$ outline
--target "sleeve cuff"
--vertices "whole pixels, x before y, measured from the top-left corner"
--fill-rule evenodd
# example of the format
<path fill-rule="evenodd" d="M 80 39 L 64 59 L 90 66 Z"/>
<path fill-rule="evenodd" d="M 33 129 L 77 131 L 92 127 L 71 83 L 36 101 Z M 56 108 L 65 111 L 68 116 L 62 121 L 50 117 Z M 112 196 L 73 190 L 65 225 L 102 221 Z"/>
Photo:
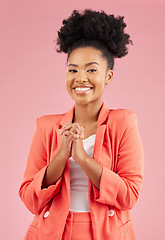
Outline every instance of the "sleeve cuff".
<path fill-rule="evenodd" d="M 56 195 L 60 190 L 61 185 L 62 181 L 62 176 L 57 180 L 55 184 L 51 185 L 47 188 L 45 188 L 41 189 L 43 179 L 45 175 L 47 168 L 47 166 L 46 166 L 38 172 L 35 177 L 36 185 L 36 193 L 39 199 L 44 200 L 46 197 L 46 199 L 50 199 Z"/>
<path fill-rule="evenodd" d="M 92 186 L 93 184 L 94 195 L 95 201 L 97 201 L 101 203 L 114 205 L 116 200 L 118 190 L 119 186 L 119 177 L 116 173 L 109 169 L 103 166 L 102 175 L 101 174 L 100 185 L 100 190 L 97 189 L 93 183 Z"/>

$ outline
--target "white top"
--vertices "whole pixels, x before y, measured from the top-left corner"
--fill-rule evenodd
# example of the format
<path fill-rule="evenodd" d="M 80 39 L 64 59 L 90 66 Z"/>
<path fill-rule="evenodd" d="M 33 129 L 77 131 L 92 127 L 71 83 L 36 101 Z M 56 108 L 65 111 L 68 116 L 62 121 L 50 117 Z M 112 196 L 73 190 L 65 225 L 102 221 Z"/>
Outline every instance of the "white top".
<path fill-rule="evenodd" d="M 70 211 L 75 212 L 90 212 L 89 200 L 88 199 L 88 184 L 89 178 L 79 164 L 71 157 L 69 158 L 70 174 Z M 93 157 L 94 146 L 95 138 L 96 134 L 94 134 L 85 139 L 81 140 L 83 141 L 83 145 L 85 150 L 89 156 Z"/>

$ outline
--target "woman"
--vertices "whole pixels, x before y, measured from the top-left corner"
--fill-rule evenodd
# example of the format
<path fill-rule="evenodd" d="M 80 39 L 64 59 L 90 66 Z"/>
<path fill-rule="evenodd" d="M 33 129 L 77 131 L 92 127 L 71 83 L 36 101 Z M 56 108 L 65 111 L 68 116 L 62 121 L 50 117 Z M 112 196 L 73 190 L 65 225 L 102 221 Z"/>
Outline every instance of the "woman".
<path fill-rule="evenodd" d="M 67 59 L 66 87 L 75 104 L 68 112 L 61 114 L 45 115 L 36 119 L 36 126 L 29 152 L 23 181 L 19 190 L 19 195 L 26 206 L 35 216 L 25 235 L 24 239 L 29 240 L 70 240 L 93 240 L 104 240 L 108 239 L 117 240 L 135 240 L 136 236 L 130 212 L 139 197 L 143 176 L 143 149 L 137 126 L 136 114 L 126 109 L 109 109 L 105 104 L 102 99 L 105 86 L 109 85 L 113 77 L 114 58 L 125 56 L 128 52 L 126 45 L 132 42 L 129 35 L 124 32 L 125 24 L 122 17 L 115 18 L 114 15 L 108 15 L 103 11 L 99 12 L 86 9 L 81 13 L 75 10 L 67 20 L 63 20 L 63 25 L 58 33 L 57 44 L 60 48 L 56 52 L 63 52 L 68 54 Z"/>

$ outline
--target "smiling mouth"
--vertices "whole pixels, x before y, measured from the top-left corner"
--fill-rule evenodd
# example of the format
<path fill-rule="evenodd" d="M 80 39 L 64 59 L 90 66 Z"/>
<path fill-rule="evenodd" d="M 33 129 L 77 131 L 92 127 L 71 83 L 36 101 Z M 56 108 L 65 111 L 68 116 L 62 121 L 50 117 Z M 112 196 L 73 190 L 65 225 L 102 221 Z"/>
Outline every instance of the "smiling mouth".
<path fill-rule="evenodd" d="M 81 95 L 86 94 L 92 91 L 93 89 L 93 87 L 77 87 L 72 89 L 78 94 Z"/>

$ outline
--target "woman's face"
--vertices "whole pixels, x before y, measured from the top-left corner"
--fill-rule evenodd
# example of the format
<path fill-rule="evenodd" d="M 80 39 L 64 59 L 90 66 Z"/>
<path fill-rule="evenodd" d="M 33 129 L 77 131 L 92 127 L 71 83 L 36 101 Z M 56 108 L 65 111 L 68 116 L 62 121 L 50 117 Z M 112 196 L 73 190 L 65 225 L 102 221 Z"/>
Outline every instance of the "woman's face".
<path fill-rule="evenodd" d="M 113 71 L 109 69 L 107 70 L 107 60 L 102 56 L 102 52 L 92 47 L 80 47 L 73 50 L 68 58 L 68 62 L 66 78 L 66 87 L 70 95 L 74 101 L 80 104 L 85 104 L 96 101 L 100 103 L 102 100 L 102 95 L 106 84 L 110 84 L 113 76 Z"/>

